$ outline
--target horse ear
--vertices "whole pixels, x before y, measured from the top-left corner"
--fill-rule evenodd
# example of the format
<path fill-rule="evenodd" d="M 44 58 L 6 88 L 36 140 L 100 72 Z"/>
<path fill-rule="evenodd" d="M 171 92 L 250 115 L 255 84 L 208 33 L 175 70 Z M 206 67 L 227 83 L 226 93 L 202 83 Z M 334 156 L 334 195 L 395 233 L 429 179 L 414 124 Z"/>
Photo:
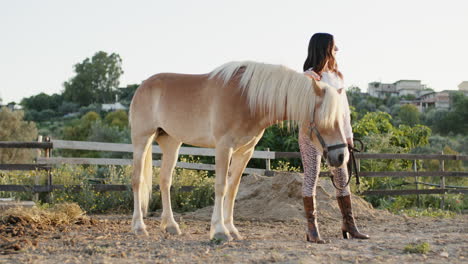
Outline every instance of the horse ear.
<path fill-rule="evenodd" d="M 325 91 L 320 87 L 315 79 L 312 79 L 312 85 L 314 89 L 315 94 L 319 96 L 323 96 L 323 95 Z"/>

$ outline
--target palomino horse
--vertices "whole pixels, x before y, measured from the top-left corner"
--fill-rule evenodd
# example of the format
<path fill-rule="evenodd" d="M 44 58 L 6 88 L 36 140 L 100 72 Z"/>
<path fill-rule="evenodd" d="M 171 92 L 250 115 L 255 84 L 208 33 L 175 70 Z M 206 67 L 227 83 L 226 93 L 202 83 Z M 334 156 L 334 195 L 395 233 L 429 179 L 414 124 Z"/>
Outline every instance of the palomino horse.
<path fill-rule="evenodd" d="M 131 134 L 133 146 L 133 173 L 132 184 L 134 195 L 134 211 L 132 223 L 133 232 L 148 235 L 142 218 L 147 211 L 152 187 L 152 143 L 155 139 L 163 153 L 160 171 L 160 188 L 163 207 L 161 228 L 171 234 L 181 234 L 179 227 L 174 219 L 171 207 L 170 190 L 172 175 L 178 156 L 178 151 L 182 143 L 203 147 L 215 148 L 216 157 L 215 200 L 211 223 L 210 238 L 229 240 L 233 237 L 237 239 L 242 238 L 233 223 L 233 211 L 235 199 L 242 174 L 254 151 L 255 146 L 262 136 L 266 128 L 279 121 L 290 120 L 303 124 L 314 123 L 317 137 L 313 137 L 314 144 L 323 149 L 318 139 L 324 144 L 335 144 L 341 147 L 330 148 L 327 154 L 327 162 L 334 167 L 342 166 L 348 157 L 341 121 L 343 114 L 336 89 L 325 84 L 317 83 L 304 75 L 282 66 L 251 62 L 229 62 L 208 74 L 194 75 L 167 73 L 156 74 L 143 82 L 134 95 L 130 109 Z"/>

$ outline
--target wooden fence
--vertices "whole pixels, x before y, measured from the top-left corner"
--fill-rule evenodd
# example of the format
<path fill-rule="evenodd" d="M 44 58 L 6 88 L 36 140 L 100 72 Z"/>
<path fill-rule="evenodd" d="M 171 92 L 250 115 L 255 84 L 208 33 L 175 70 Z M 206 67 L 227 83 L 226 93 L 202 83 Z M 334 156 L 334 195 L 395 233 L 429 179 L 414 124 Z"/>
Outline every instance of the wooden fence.
<path fill-rule="evenodd" d="M 416 189 L 396 190 L 367 190 L 361 194 L 366 195 L 395 195 L 426 194 L 468 193 L 468 187 L 454 188 L 445 185 L 445 178 L 450 177 L 468 177 L 468 172 L 459 172 L 445 171 L 444 160 L 468 160 L 468 156 L 458 155 L 446 155 L 440 154 L 436 155 L 418 154 L 392 154 L 356 153 L 358 168 L 360 170 L 360 160 L 367 159 L 398 159 L 413 160 L 414 171 L 389 171 L 381 172 L 359 171 L 360 177 L 410 177 L 414 179 Z M 0 185 L 0 191 L 18 191 L 49 192 L 56 189 L 64 189 L 64 186 L 53 185 L 51 169 L 51 165 L 70 164 L 111 165 L 132 165 L 132 159 L 90 158 L 77 158 L 51 157 L 52 149 L 86 150 L 116 152 L 132 152 L 132 145 L 111 143 L 55 140 L 46 138 L 45 142 L 0 142 L 0 148 L 33 148 L 44 149 L 45 154 L 37 158 L 37 164 L 0 164 L 0 170 L 32 170 L 36 169 L 49 171 L 48 181 L 46 186 L 37 185 L 33 186 L 23 185 Z M 276 173 L 270 169 L 270 160 L 285 158 L 300 158 L 300 152 L 274 152 L 268 151 L 255 151 L 252 158 L 265 160 L 265 169 L 251 168 L 246 168 L 245 173 L 250 174 L 254 173 L 262 175 L 272 176 Z M 212 157 L 215 155 L 214 149 L 204 148 L 181 147 L 179 155 L 207 156 Z M 439 171 L 418 171 L 417 160 L 439 160 Z M 206 164 L 182 162 L 177 162 L 177 167 L 182 168 L 200 170 L 214 170 L 215 166 L 211 164 Z M 92 187 L 100 191 L 115 191 L 128 190 L 130 186 L 120 185 L 97 184 Z M 440 177 L 439 184 L 428 184 L 418 182 L 418 177 Z M 162 154 L 159 146 L 153 145 L 153 153 Z M 439 188 L 419 189 L 419 185 L 431 185 Z M 161 160 L 153 160 L 153 166 L 160 166 Z M 321 176 L 328 176 L 328 172 L 322 172 Z M 72 186 L 78 190 L 81 186 Z"/>

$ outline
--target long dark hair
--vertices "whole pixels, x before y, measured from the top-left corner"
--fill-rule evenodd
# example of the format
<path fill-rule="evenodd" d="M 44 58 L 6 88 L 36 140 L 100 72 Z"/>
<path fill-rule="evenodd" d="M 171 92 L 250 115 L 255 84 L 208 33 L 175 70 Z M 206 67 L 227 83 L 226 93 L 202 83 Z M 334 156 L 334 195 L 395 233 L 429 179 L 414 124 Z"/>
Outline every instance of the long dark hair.
<path fill-rule="evenodd" d="M 326 33 L 316 33 L 311 37 L 308 48 L 308 55 L 304 63 L 303 70 L 304 72 L 312 68 L 317 74 L 321 75 L 323 70 L 328 61 L 328 67 L 334 72 L 341 78 L 343 78 L 342 74 L 338 70 L 338 68 L 335 57 L 333 56 L 334 40 L 333 35 Z"/>

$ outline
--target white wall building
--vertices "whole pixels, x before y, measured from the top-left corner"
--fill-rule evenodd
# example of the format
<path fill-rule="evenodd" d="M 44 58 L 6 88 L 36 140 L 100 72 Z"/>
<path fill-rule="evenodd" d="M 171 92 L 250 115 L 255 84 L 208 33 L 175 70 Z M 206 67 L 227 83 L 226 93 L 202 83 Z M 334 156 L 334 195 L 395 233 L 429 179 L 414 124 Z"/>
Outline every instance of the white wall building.
<path fill-rule="evenodd" d="M 464 96 L 468 96 L 468 81 L 464 81 L 462 82 L 458 85 L 459 91 L 463 92 L 466 95 Z"/>
<path fill-rule="evenodd" d="M 113 111 L 122 110 L 126 110 L 126 107 L 119 102 L 119 100 L 118 95 L 115 95 L 115 103 L 111 104 L 102 104 L 102 110 L 105 111 Z"/>
<path fill-rule="evenodd" d="M 422 84 L 420 80 L 400 80 L 394 83 L 390 83 L 372 82 L 368 84 L 368 92 L 370 96 L 381 98 L 385 98 L 391 96 L 396 96 L 413 95 L 416 97 L 418 97 L 431 92 L 426 85 Z"/>
<path fill-rule="evenodd" d="M 102 110 L 105 111 L 109 111 L 124 110 L 127 108 L 120 103 L 121 102 L 117 102 L 113 104 L 102 104 Z"/>
<path fill-rule="evenodd" d="M 427 88 L 427 86 L 423 84 L 418 80 L 400 80 L 396 82 L 389 84 L 377 82 L 372 82 L 368 84 L 368 92 L 370 96 L 381 98 L 385 98 L 391 96 L 396 96 L 413 95 L 417 98 L 413 100 L 401 100 L 399 104 L 412 104 L 417 106 L 420 111 L 424 111 L 429 108 L 444 109 L 448 110 L 451 106 L 450 94 L 457 91 L 455 90 L 446 90 L 439 92 L 435 92 Z M 468 81 L 463 81 L 458 86 L 458 91 L 463 92 L 468 97 Z"/>
<path fill-rule="evenodd" d="M 368 94 L 373 97 L 383 98 L 391 96 L 398 96 L 398 94 L 396 91 L 396 86 L 392 84 L 389 84 L 377 82 L 372 82 L 368 84 Z"/>

